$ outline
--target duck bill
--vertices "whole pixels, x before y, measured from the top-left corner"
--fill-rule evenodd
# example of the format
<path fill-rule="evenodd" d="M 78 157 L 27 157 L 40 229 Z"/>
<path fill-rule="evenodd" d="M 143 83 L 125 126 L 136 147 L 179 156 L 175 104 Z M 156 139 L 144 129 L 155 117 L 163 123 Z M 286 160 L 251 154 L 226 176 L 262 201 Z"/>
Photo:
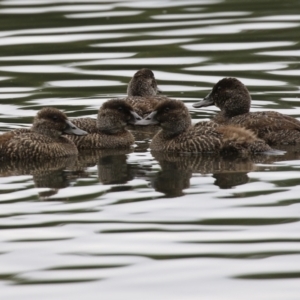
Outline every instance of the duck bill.
<path fill-rule="evenodd" d="M 210 106 L 214 105 L 214 101 L 211 98 L 211 91 L 207 96 L 200 101 L 192 105 L 194 108 L 198 108 Z"/>
<path fill-rule="evenodd" d="M 135 123 L 135 125 L 154 125 L 159 123 L 155 118 L 157 113 L 158 112 L 154 111 L 151 113 L 143 119 Z"/>
<path fill-rule="evenodd" d="M 131 117 L 131 118 L 128 123 L 130 124 L 134 124 L 133 125 L 137 123 L 135 122 L 141 121 L 143 118 L 135 112 L 134 111 L 130 111 Z"/>
<path fill-rule="evenodd" d="M 66 121 L 67 126 L 64 130 L 63 133 L 73 135 L 85 135 L 89 134 L 87 132 L 82 130 L 74 125 L 71 121 L 67 120 Z"/>

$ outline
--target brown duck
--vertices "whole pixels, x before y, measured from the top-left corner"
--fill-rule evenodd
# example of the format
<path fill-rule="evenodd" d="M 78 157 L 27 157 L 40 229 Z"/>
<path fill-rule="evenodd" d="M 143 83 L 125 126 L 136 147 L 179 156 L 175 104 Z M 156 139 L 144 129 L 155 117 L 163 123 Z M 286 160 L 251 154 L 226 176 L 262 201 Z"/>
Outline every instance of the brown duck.
<path fill-rule="evenodd" d="M 133 111 L 132 107 L 122 99 L 114 99 L 106 102 L 101 106 L 98 112 L 97 120 L 89 118 L 81 118 L 73 119 L 72 122 L 77 126 L 88 132 L 88 135 L 81 137 L 70 136 L 69 138 L 74 142 L 79 149 L 103 149 L 112 148 L 117 149 L 130 147 L 134 142 L 134 137 L 125 127 L 129 124 L 133 124 L 138 120 L 142 119 L 137 113 Z"/>
<path fill-rule="evenodd" d="M 234 125 L 238 125 L 252 130 L 260 138 L 264 140 L 271 145 L 292 145 L 300 143 L 300 121 L 291 117 L 274 111 L 256 112 L 250 112 L 251 97 L 247 88 L 237 78 L 224 78 L 215 85 L 210 93 L 201 101 L 192 105 L 197 108 L 214 105 L 220 108 L 221 112 L 216 115 L 213 119 L 213 121 L 219 124 Z"/>
<path fill-rule="evenodd" d="M 144 119 L 135 124 L 142 125 L 159 124 L 162 129 L 154 137 L 150 145 L 150 149 L 154 151 L 190 152 L 193 153 L 206 152 L 229 153 L 237 153 L 246 154 L 269 151 L 271 149 L 264 141 L 259 139 L 250 131 L 240 127 L 228 126 L 220 125 L 214 122 L 200 122 L 193 126 L 191 123 L 191 118 L 189 112 L 184 103 L 178 100 L 173 100 L 169 99 L 164 101 L 158 105 L 152 113 Z"/>
<path fill-rule="evenodd" d="M 62 157 L 78 154 L 78 151 L 74 143 L 61 134 L 80 135 L 86 135 L 86 132 L 78 128 L 68 120 L 67 116 L 62 112 L 55 108 L 47 107 L 40 110 L 34 119 L 32 127 L 29 129 L 23 129 L 12 131 L 5 133 L 0 136 L 0 159 L 25 159 L 29 160 Z"/>
<path fill-rule="evenodd" d="M 154 74 L 151 70 L 146 68 L 142 68 L 136 72 L 130 81 L 127 88 L 127 94 L 129 97 L 134 96 L 146 97 L 149 96 L 156 96 L 160 91 L 157 85 L 156 78 L 155 80 Z"/>
<path fill-rule="evenodd" d="M 157 86 L 157 83 L 153 73 L 150 69 L 144 68 L 136 72 L 133 77 L 128 84 L 126 101 L 128 103 L 133 107 L 134 111 L 140 115 L 140 116 L 144 117 L 151 113 L 158 103 L 168 97 L 157 95 L 161 92 Z"/>

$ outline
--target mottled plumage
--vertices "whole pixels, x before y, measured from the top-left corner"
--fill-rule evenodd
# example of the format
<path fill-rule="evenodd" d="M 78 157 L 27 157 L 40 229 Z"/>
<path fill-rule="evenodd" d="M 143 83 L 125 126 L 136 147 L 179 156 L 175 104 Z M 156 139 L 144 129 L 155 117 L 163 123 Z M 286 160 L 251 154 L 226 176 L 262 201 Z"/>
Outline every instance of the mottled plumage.
<path fill-rule="evenodd" d="M 130 147 L 134 142 L 134 137 L 125 127 L 129 124 L 133 124 L 141 118 L 133 111 L 131 106 L 121 99 L 114 99 L 106 102 L 101 106 L 98 112 L 97 120 L 89 118 L 83 118 L 73 119 L 72 122 L 79 127 L 88 132 L 88 135 L 81 137 L 69 137 L 76 145 L 80 149 L 102 149 L 113 148 L 117 149 Z"/>
<path fill-rule="evenodd" d="M 125 101 L 132 106 L 132 107 L 137 114 L 144 118 L 145 117 L 152 112 L 157 105 L 164 100 L 165 100 L 169 98 L 165 96 L 147 96 L 143 97 L 137 96 L 131 96 L 133 97 L 129 97 L 125 98 Z"/>
<path fill-rule="evenodd" d="M 254 133 L 243 128 L 231 126 L 222 126 L 213 122 L 199 122 L 194 127 L 191 123 L 191 118 L 187 108 L 181 101 L 175 100 L 165 100 L 157 106 L 153 112 L 149 116 L 142 120 L 137 122 L 137 125 L 159 124 L 162 129 L 154 137 L 149 147 L 155 151 L 191 152 L 193 153 L 206 152 L 238 153 L 245 154 L 267 151 L 271 149 L 265 142 L 257 138 Z"/>
<path fill-rule="evenodd" d="M 68 120 L 66 115 L 57 109 L 51 107 L 47 107 L 40 110 L 34 119 L 33 126 L 29 129 L 21 129 L 8 132 L 0 136 L 0 159 L 26 159 L 30 160 L 35 159 L 41 159 L 63 157 L 78 154 L 78 151 L 74 143 L 61 134 L 69 134 L 84 135 L 88 133 L 78 128 Z"/>
<path fill-rule="evenodd" d="M 216 115 L 213 119 L 213 121 L 219 124 L 227 124 L 238 125 L 252 130 L 260 138 L 264 140 L 270 145 L 299 144 L 300 142 L 300 121 L 291 117 L 274 111 L 256 112 L 249 112 L 251 103 L 251 97 L 247 88 L 240 81 L 235 78 L 224 78 L 217 83 L 209 94 L 201 101 L 192 105 L 197 108 L 214 105 L 220 108 L 221 112 Z"/>
<path fill-rule="evenodd" d="M 144 68 L 136 72 L 130 81 L 127 88 L 127 94 L 129 97 L 132 96 L 138 96 L 142 97 L 149 96 L 154 96 L 158 94 L 159 93 L 159 89 L 158 89 L 156 80 L 153 73 L 150 69 Z"/>
<path fill-rule="evenodd" d="M 125 101 L 131 105 L 136 113 L 143 117 L 144 117 L 151 113 L 158 103 L 167 98 L 166 96 L 159 96 L 160 91 L 157 86 L 157 83 L 153 73 L 150 69 L 144 68 L 136 72 L 133 77 L 130 81 L 128 85 L 127 92 L 128 97 L 125 98 Z"/>

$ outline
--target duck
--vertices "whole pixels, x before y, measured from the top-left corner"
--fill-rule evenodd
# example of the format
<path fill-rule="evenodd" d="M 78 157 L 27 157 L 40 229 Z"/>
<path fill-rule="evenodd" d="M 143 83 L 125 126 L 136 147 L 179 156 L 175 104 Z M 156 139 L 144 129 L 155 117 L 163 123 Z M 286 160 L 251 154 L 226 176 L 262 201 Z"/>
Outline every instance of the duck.
<path fill-rule="evenodd" d="M 33 121 L 32 127 L 29 129 L 17 129 L 0 135 L 0 160 L 12 159 L 21 160 L 49 159 L 53 158 L 70 156 L 78 154 L 78 150 L 74 143 L 62 135 L 64 134 L 73 135 L 85 135 L 88 133 L 74 125 L 63 112 L 53 107 L 45 107 L 38 112 Z"/>
<path fill-rule="evenodd" d="M 136 113 L 143 117 L 144 117 L 151 113 L 158 103 L 168 96 L 158 95 L 162 92 L 158 87 L 153 71 L 147 68 L 143 68 L 138 70 L 131 79 L 128 85 L 127 90 L 127 96 L 124 100 L 131 105 Z"/>
<path fill-rule="evenodd" d="M 269 151 L 272 149 L 262 140 L 257 138 L 254 133 L 244 128 L 226 125 L 220 125 L 215 122 L 200 122 L 192 126 L 191 117 L 187 108 L 181 100 L 169 99 L 158 104 L 154 111 L 145 118 L 135 123 L 138 125 L 147 125 L 156 124 L 160 125 L 161 129 L 153 138 L 150 144 L 150 149 L 154 151 L 197 153 L 210 152 L 228 154 L 238 154 L 245 155 Z"/>
<path fill-rule="evenodd" d="M 135 112 L 134 112 L 132 107 L 122 99 L 111 99 L 102 104 L 98 112 L 97 119 L 87 118 L 80 118 L 72 119 L 72 122 L 77 126 L 89 133 L 85 136 L 69 136 L 68 138 L 75 143 L 78 149 L 107 149 L 111 148 L 118 149 L 127 148 L 132 146 L 135 140 L 131 132 L 126 129 L 127 124 L 133 124 L 137 121 L 143 119 Z"/>
<path fill-rule="evenodd" d="M 292 117 L 274 111 L 254 112 L 250 112 L 251 100 L 250 94 L 246 86 L 241 81 L 236 78 L 227 77 L 222 79 L 215 84 L 211 91 L 203 100 L 193 104 L 193 107 L 198 108 L 214 105 L 218 107 L 221 111 L 211 120 L 217 123 L 222 124 L 240 126 L 253 131 L 256 135 L 270 145 L 293 145 L 300 144 L 300 121 Z"/>
<path fill-rule="evenodd" d="M 161 92 L 158 87 L 157 84 L 153 71 L 147 68 L 143 68 L 139 70 L 138 70 L 131 79 L 127 87 L 127 95 L 128 97 L 135 96 L 143 97 L 154 96 Z"/>

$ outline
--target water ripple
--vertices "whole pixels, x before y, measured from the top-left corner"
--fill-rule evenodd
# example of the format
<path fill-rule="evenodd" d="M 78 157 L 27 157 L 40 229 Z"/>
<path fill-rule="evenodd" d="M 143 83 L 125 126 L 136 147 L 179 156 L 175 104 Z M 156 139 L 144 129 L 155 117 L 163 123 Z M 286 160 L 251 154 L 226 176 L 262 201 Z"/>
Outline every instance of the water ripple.
<path fill-rule="evenodd" d="M 130 127 L 136 141 L 134 147 L 125 151 L 81 151 L 76 158 L 41 162 L 0 161 L 0 266 L 1 297 L 8 299 L 64 299 L 82 299 L 86 294 L 90 300 L 102 297 L 110 299 L 190 299 L 201 294 L 206 299 L 299 299 L 300 259 L 299 176 L 300 160 L 299 147 L 282 147 L 285 154 L 230 158 L 207 154 L 192 156 L 150 152 L 149 145 L 154 133 L 147 129 Z M 251 112 L 273 110 L 299 118 L 298 35 L 300 17 L 297 13 L 297 0 L 288 4 L 278 1 L 271 8 L 268 1 L 253 1 L 240 5 L 240 1 L 178 0 L 145 1 L 55 0 L 5 0 L 0 2 L 0 13 L 2 17 L 0 71 L 1 128 L 3 132 L 17 128 L 28 128 L 39 109 L 46 106 L 55 106 L 66 112 L 69 117 L 95 117 L 100 105 L 110 98 L 126 97 L 126 85 L 137 70 L 144 67 L 152 68 L 159 87 L 166 95 L 183 101 L 191 113 L 192 121 L 209 120 L 220 110 L 216 107 L 195 110 L 191 105 L 206 95 L 217 81 L 224 77 L 238 77 L 249 89 L 253 98 Z"/>

